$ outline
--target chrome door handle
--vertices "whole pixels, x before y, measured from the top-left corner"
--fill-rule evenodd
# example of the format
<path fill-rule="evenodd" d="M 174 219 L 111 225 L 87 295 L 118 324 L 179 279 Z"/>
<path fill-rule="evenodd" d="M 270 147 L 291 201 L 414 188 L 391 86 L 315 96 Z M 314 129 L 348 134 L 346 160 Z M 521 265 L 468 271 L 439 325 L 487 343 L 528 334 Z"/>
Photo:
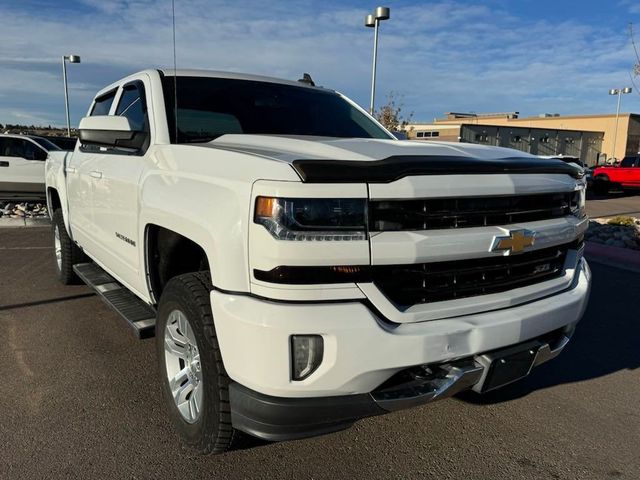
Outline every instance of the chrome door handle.
<path fill-rule="evenodd" d="M 10 165 L 8 161 L 0 161 L 0 167 L 9 167 L 9 165 Z"/>
<path fill-rule="evenodd" d="M 72 174 L 76 173 L 76 168 L 74 167 L 67 167 L 66 169 L 66 173 L 72 173 Z"/>
<path fill-rule="evenodd" d="M 96 171 L 91 171 L 90 174 L 91 177 L 98 179 L 102 178 L 102 172 Z"/>

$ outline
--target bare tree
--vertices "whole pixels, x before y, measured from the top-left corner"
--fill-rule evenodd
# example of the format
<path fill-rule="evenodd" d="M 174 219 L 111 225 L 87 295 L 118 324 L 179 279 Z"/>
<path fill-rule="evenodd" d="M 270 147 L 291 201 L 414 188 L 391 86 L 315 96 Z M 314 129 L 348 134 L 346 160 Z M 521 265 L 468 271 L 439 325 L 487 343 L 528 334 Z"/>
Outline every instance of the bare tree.
<path fill-rule="evenodd" d="M 374 113 L 375 117 L 385 128 L 391 131 L 399 131 L 404 129 L 410 122 L 413 116 L 413 111 L 408 116 L 404 117 L 402 113 L 404 105 L 403 100 L 403 96 L 391 91 L 387 96 L 387 103 Z"/>
<path fill-rule="evenodd" d="M 629 22 L 628 31 L 630 39 L 634 52 L 636 58 L 636 62 L 634 63 L 632 68 L 629 74 L 630 79 L 635 89 L 636 93 L 640 94 L 640 92 L 636 83 L 636 79 L 640 74 L 640 56 L 635 40 L 635 35 L 633 27 L 633 23 Z"/>

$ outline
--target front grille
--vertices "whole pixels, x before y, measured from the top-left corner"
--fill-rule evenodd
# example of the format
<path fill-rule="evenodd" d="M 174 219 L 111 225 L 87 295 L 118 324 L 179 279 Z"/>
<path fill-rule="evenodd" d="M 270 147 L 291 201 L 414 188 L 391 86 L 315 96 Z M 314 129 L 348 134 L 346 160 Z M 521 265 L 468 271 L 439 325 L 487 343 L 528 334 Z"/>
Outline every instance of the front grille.
<path fill-rule="evenodd" d="M 511 256 L 498 256 L 477 259 L 417 264 L 382 266 L 372 266 L 373 281 L 385 296 L 400 308 L 404 308 L 417 304 L 457 299 L 502 292 L 556 278 L 564 274 L 564 262 L 569 248 L 577 248 L 574 243 Z"/>
<path fill-rule="evenodd" d="M 490 226 L 497 226 L 551 219 L 569 215 L 577 206 L 579 199 L 579 192 L 493 197 L 442 198 L 412 200 L 376 200 L 370 202 L 369 213 L 369 230 L 374 231 L 412 231 Z"/>

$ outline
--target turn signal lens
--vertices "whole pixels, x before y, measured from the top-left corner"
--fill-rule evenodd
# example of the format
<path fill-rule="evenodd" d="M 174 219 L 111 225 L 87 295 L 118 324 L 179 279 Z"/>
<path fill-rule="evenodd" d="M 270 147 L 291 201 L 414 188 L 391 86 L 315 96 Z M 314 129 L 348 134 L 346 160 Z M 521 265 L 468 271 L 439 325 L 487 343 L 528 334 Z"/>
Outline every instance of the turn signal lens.
<path fill-rule="evenodd" d="M 272 217 L 275 213 L 276 202 L 276 198 L 270 197 L 258 197 L 256 200 L 256 206 L 255 217 Z"/>

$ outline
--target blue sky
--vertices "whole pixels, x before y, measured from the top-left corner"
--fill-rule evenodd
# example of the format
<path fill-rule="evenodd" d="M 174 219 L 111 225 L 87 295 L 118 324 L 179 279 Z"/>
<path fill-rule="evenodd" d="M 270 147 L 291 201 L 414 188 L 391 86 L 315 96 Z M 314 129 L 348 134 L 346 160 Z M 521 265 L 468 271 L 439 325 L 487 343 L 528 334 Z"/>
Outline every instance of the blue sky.
<path fill-rule="evenodd" d="M 392 90 L 403 96 L 406 111 L 414 111 L 414 120 L 429 121 L 447 111 L 518 111 L 525 116 L 546 113 L 576 114 L 613 112 L 616 99 L 606 94 L 609 88 L 631 85 L 630 71 L 635 59 L 627 32 L 628 22 L 635 22 L 640 36 L 640 0 L 499 0 L 475 1 L 457 0 L 389 1 L 393 17 L 381 27 L 377 104 Z M 0 123 L 65 124 L 60 57 L 70 53 L 81 55 L 83 64 L 68 66 L 72 124 L 78 124 L 96 90 L 121 77 L 144 68 L 172 67 L 171 0 L 0 0 Z M 204 68 L 245 72 L 295 79 L 308 71 L 318 83 L 341 91 L 366 107 L 368 103 L 373 30 L 363 27 L 363 18 L 377 3 L 369 1 L 258 1 L 176 0 L 178 68 Z M 640 99 L 637 92 L 624 97 L 623 111 L 640 111 Z"/>

